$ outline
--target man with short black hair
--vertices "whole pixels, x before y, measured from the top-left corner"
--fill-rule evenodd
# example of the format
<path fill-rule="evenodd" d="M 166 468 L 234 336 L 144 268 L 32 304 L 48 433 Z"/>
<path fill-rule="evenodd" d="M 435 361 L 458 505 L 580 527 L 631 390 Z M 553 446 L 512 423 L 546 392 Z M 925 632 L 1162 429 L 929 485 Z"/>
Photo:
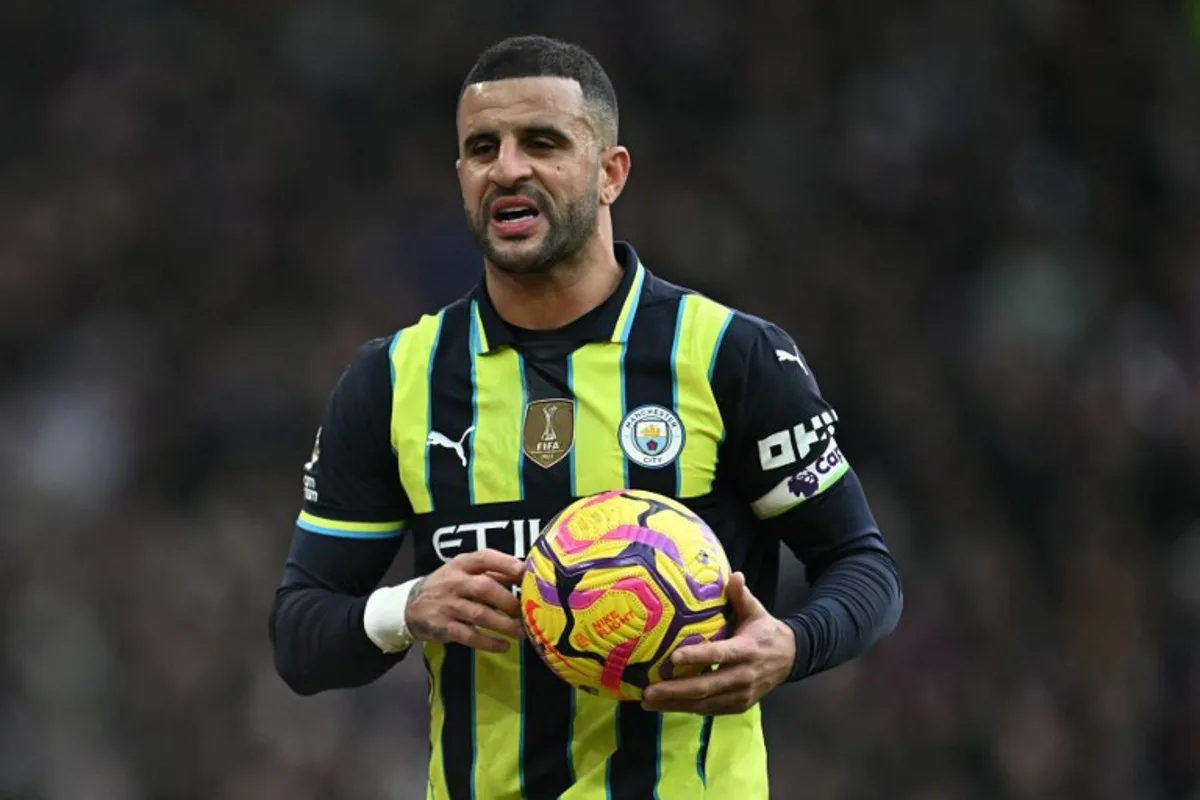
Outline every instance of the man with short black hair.
<path fill-rule="evenodd" d="M 372 682 L 421 641 L 430 677 L 431 735 L 429 798 L 759 798 L 769 791 L 758 700 L 778 686 L 827 669 L 861 653 L 895 627 L 902 604 L 898 575 L 856 477 L 833 437 L 837 421 L 793 340 L 779 328 L 653 276 L 628 244 L 614 241 L 611 211 L 629 176 L 630 154 L 619 143 L 617 97 L 601 66 L 582 48 L 543 37 L 517 37 L 484 51 L 465 81 L 458 102 L 458 175 L 468 221 L 485 257 L 483 280 L 471 294 L 389 337 L 366 343 L 333 390 L 304 479 L 305 497 L 270 624 L 278 671 L 302 694 Z M 541 525 L 578 497 L 625 487 L 680 498 L 717 533 L 736 571 L 727 588 L 737 623 L 729 639 L 682 647 L 672 659 L 717 669 L 647 687 L 640 705 L 577 692 L 550 672 L 524 637 L 514 586 Z M 772 615 L 782 539 L 806 565 L 813 592 L 803 609 L 780 619 Z M 397 586 L 378 586 L 405 534 L 414 539 L 416 578 Z M 651 454 L 622 432 L 630 420 L 653 419 L 672 434 Z"/>

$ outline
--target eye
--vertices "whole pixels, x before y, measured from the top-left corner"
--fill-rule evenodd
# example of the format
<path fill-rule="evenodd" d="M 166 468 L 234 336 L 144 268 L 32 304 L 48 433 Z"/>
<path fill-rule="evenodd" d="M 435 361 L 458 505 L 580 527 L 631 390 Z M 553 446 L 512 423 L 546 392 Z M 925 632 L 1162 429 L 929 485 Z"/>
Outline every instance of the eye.
<path fill-rule="evenodd" d="M 556 145 L 552 140 L 545 138 L 535 138 L 528 143 L 528 148 L 537 151 L 545 151 L 553 149 Z"/>
<path fill-rule="evenodd" d="M 487 157 L 495 151 L 495 147 L 494 143 L 488 142 L 478 142 L 471 145 L 468 150 L 468 154 L 473 157 Z"/>

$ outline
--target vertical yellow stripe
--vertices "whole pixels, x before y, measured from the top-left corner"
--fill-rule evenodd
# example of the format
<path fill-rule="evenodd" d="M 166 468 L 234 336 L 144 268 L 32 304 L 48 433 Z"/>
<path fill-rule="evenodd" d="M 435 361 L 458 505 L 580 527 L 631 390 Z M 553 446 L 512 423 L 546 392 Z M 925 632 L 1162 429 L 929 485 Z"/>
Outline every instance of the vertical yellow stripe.
<path fill-rule="evenodd" d="M 613 342 L 625 342 L 628 338 L 628 333 L 639 304 L 645 276 L 645 270 L 639 261 L 636 268 L 636 272 L 615 324 L 613 334 L 611 338 Z"/>
<path fill-rule="evenodd" d="M 767 770 L 767 755 L 761 723 L 761 707 L 756 705 L 742 714 L 715 717 L 710 740 L 707 767 L 707 796 L 716 798 L 735 797 L 741 800 L 766 800 L 770 794 Z M 663 793 L 663 798 L 675 795 Z"/>
<path fill-rule="evenodd" d="M 476 300 L 471 303 L 471 322 L 474 332 L 471 343 L 473 355 L 489 352 L 489 346 L 485 331 Z"/>
<path fill-rule="evenodd" d="M 522 497 L 521 472 L 521 428 L 525 403 L 524 383 L 520 356 L 512 348 L 504 348 L 486 355 L 473 355 L 476 390 L 475 430 L 470 440 L 472 456 L 470 462 L 476 505 L 501 502 L 520 501 Z"/>
<path fill-rule="evenodd" d="M 494 797 L 519 797 L 521 789 L 520 778 L 520 761 L 522 706 L 521 643 L 514 643 L 506 654 L 474 650 L 475 724 L 476 762 L 475 767 L 475 797 L 479 799 Z"/>
<path fill-rule="evenodd" d="M 709 381 L 711 364 L 731 313 L 727 308 L 699 295 L 690 294 L 683 296 L 674 356 L 677 412 L 685 432 L 684 446 L 679 457 L 680 497 L 685 499 L 707 494 L 711 491 L 717 465 L 718 449 L 724 434 L 723 422 Z M 705 796 L 705 786 L 697 769 L 697 756 L 700 747 L 703 717 L 687 714 L 665 714 L 661 727 L 659 796 L 666 798 Z M 732 790 L 731 794 L 714 793 L 710 796 L 741 796 L 740 790 Z"/>
<path fill-rule="evenodd" d="M 524 380 L 520 356 L 512 348 L 503 348 L 485 355 L 479 355 L 481 348 L 472 348 L 475 401 L 474 432 L 470 440 L 473 498 L 474 505 L 520 501 L 523 493 L 522 479 L 521 427 L 525 404 Z M 476 752 L 484 757 L 476 758 L 475 779 L 475 798 L 519 797 L 521 791 L 520 760 L 523 705 L 520 643 L 515 643 L 506 654 L 474 650 L 474 695 Z M 514 521 L 514 535 L 529 538 L 526 520 Z M 477 336 L 483 334 L 476 315 L 472 316 Z"/>
<path fill-rule="evenodd" d="M 429 387 L 432 362 L 441 328 L 442 313 L 435 316 L 425 316 L 415 324 L 397 334 L 390 351 L 392 389 L 391 444 L 397 458 L 401 482 L 416 514 L 429 513 L 432 509 L 432 498 L 429 490 L 426 454 L 426 439 L 430 426 Z M 445 648 L 442 644 L 426 643 L 423 650 L 429 671 L 430 689 L 430 757 L 427 796 L 432 800 L 440 800 L 449 796 L 445 775 L 444 756 L 441 741 L 445 718 L 442 694 L 441 672 L 445 657 Z"/>
<path fill-rule="evenodd" d="M 570 358 L 571 387 L 576 400 L 576 421 L 574 450 L 572 456 L 574 495 L 580 497 L 625 486 L 624 454 L 619 443 L 618 432 L 624 409 L 622 365 L 625 344 L 601 342 L 587 345 L 575 351 Z M 616 748 L 617 734 L 616 721 L 617 701 L 576 691 L 571 750 L 577 783 L 567 797 L 604 797 L 608 757 Z M 631 296 L 639 289 L 640 283 L 636 281 Z"/>
<path fill-rule="evenodd" d="M 723 421 L 709 382 L 710 366 L 715 356 L 717 346 L 731 313 L 727 308 L 700 295 L 690 294 L 683 297 L 684 308 L 682 313 L 675 364 L 677 384 L 678 414 L 685 433 L 685 442 L 680 457 L 680 497 L 685 498 L 701 496 L 710 492 L 716 472 L 718 448 L 724 433 Z"/>
<path fill-rule="evenodd" d="M 445 656 L 445 646 L 438 643 L 425 643 L 424 652 L 430 675 L 430 706 L 431 714 L 430 735 L 431 753 L 429 765 L 429 778 L 427 800 L 442 800 L 450 795 L 446 784 L 441 739 L 445 718 L 441 696 L 442 688 L 440 680 L 441 669 Z"/>
<path fill-rule="evenodd" d="M 576 350 L 570 357 L 570 370 L 576 402 L 575 445 L 572 453 L 575 497 L 580 497 L 617 488 L 624 488 L 624 454 L 621 448 L 618 433 L 623 411 L 622 357 L 625 345 L 614 343 L 594 343 Z"/>
<path fill-rule="evenodd" d="M 697 758 L 704 718 L 696 714 L 668 713 L 663 715 L 660 744 L 660 776 L 657 788 L 659 797 L 670 798 L 705 797 L 705 787 L 697 769 Z M 740 796 L 712 794 L 713 797 Z"/>
<path fill-rule="evenodd" d="M 428 484 L 427 453 L 426 440 L 429 430 L 429 389 L 431 365 L 441 327 L 442 311 L 434 316 L 425 316 L 414 325 L 400 332 L 392 346 L 391 359 L 393 390 L 393 403 L 391 432 L 392 446 L 397 456 L 402 484 L 416 515 L 432 512 L 432 499 Z"/>
<path fill-rule="evenodd" d="M 571 750 L 576 782 L 572 789 L 563 795 L 564 799 L 592 800 L 605 797 L 608 769 L 608 758 L 616 750 L 617 736 L 617 701 L 604 697 L 576 691 Z"/>

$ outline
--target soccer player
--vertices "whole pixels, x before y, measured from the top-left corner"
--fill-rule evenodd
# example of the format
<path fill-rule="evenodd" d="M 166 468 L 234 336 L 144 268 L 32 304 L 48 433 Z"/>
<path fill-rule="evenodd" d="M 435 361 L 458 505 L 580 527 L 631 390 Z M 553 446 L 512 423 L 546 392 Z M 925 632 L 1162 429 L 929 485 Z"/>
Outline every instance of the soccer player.
<path fill-rule="evenodd" d="M 781 328 L 654 277 L 627 243 L 614 241 L 611 213 L 630 172 L 630 153 L 618 143 L 618 107 L 613 87 L 598 62 L 580 47 L 541 37 L 517 37 L 485 50 L 464 80 L 457 109 L 458 177 L 469 225 L 484 255 L 483 279 L 472 293 L 395 334 L 366 344 L 336 383 L 304 473 L 304 498 L 270 623 L 278 672 L 301 694 L 367 684 L 421 645 L 430 680 L 429 798 L 762 798 L 769 792 L 759 701 L 777 686 L 824 671 L 862 652 L 896 626 L 902 604 L 898 575 L 857 479 L 833 437 L 838 422 L 793 340 Z M 719 666 L 698 676 L 655 684 L 639 705 L 577 692 L 547 670 L 523 635 L 514 591 L 529 547 L 543 525 L 574 498 L 625 486 L 677 497 L 705 519 L 721 540 L 736 572 L 727 587 L 737 620 L 730 639 L 680 649 L 677 660 Z M 778 618 L 772 614 L 782 540 L 805 563 L 812 594 L 799 612 Z M 396 586 L 378 586 L 405 535 L 414 541 L 416 578 Z"/>

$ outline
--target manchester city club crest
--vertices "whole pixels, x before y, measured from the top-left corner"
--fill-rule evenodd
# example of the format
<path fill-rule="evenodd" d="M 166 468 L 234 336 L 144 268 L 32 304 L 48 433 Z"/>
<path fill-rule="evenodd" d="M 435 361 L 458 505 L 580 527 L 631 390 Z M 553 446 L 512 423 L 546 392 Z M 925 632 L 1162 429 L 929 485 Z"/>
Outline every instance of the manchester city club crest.
<path fill-rule="evenodd" d="M 649 468 L 660 468 L 672 464 L 678 456 L 684 444 L 684 429 L 677 416 L 669 409 L 656 405 L 645 405 L 637 408 L 626 415 L 620 426 L 620 439 L 623 450 L 630 461 Z"/>

